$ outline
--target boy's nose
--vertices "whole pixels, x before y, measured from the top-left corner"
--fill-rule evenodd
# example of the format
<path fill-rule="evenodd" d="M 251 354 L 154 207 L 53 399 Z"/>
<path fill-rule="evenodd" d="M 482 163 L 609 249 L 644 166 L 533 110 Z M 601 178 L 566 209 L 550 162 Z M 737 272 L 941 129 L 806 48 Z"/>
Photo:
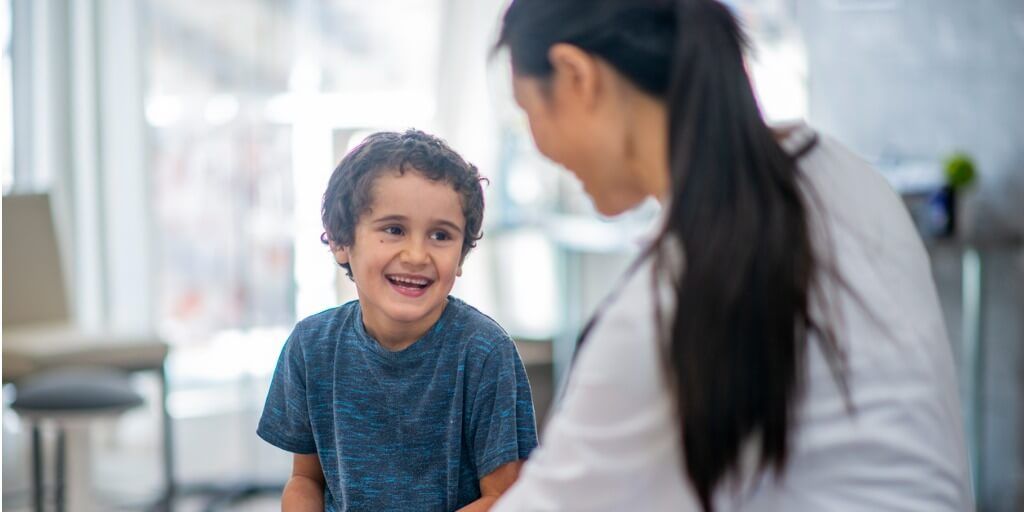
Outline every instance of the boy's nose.
<path fill-rule="evenodd" d="M 426 250 L 423 243 L 415 241 L 410 241 L 405 247 L 401 254 L 401 262 L 413 265 L 420 265 L 426 263 L 428 259 Z"/>

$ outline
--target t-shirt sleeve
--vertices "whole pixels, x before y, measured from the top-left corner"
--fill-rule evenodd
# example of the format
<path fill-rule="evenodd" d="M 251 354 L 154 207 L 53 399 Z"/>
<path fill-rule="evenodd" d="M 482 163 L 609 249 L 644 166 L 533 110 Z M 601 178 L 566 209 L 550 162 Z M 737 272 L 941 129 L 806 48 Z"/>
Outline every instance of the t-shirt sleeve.
<path fill-rule="evenodd" d="M 536 426 L 531 392 L 525 369 L 512 340 L 507 337 L 492 348 L 481 368 L 481 373 L 472 403 L 470 437 L 478 478 L 482 478 L 504 464 L 526 458 L 537 444 Z"/>
<path fill-rule="evenodd" d="M 287 451 L 302 454 L 316 453 L 316 447 L 311 427 L 306 390 L 306 371 L 299 329 L 295 329 L 286 342 L 278 360 L 257 431 L 258 436 L 270 443 Z"/>

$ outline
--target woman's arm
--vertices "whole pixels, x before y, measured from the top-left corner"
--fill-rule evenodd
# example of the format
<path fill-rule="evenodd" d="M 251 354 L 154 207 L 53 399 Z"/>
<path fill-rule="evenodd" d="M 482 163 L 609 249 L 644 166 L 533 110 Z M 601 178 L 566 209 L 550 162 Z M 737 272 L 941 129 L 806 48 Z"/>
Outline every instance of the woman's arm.
<path fill-rule="evenodd" d="M 314 454 L 295 454 L 293 458 L 293 468 L 291 476 L 284 489 L 282 500 L 282 512 L 322 512 L 324 508 L 324 489 L 325 481 L 318 455 Z"/>
<path fill-rule="evenodd" d="M 504 512 L 578 510 L 603 511 L 632 510 L 670 510 L 683 512 L 699 510 L 683 472 L 679 434 L 674 405 L 665 383 L 661 358 L 655 334 L 650 271 L 646 265 L 637 272 L 596 322 L 570 371 L 568 385 L 560 405 L 546 427 L 542 442 L 524 465 L 518 480 L 498 501 L 494 509 Z"/>

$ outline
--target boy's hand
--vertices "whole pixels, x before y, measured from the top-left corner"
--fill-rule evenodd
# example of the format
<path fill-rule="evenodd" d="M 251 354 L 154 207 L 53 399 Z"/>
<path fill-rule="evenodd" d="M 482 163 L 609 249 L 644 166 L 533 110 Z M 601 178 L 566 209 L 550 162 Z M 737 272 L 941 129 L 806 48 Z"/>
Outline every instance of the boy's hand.
<path fill-rule="evenodd" d="M 490 509 L 501 495 L 517 480 L 523 461 L 518 460 L 513 462 L 507 463 L 499 467 L 489 474 L 480 479 L 481 498 L 461 509 L 459 512 L 484 512 Z"/>
<path fill-rule="evenodd" d="M 284 489 L 282 500 L 282 512 L 304 512 L 309 511 L 322 512 L 325 506 L 323 497 L 325 480 L 318 455 L 314 454 L 295 454 L 293 458 L 293 467 L 292 474 Z"/>

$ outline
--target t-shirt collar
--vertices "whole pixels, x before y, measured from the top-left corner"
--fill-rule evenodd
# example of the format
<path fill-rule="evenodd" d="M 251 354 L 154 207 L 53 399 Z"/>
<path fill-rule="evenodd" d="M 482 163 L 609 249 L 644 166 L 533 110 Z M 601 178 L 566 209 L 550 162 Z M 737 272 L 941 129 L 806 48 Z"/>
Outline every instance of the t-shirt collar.
<path fill-rule="evenodd" d="M 392 351 L 385 348 L 365 330 L 361 308 L 357 305 L 353 328 L 360 342 L 368 351 L 382 360 L 397 363 L 415 360 L 424 353 L 437 345 L 437 340 L 443 338 L 437 334 L 443 331 L 457 307 L 454 303 L 462 301 L 449 295 L 444 310 L 436 323 L 421 337 L 404 349 L 397 351 Z"/>

